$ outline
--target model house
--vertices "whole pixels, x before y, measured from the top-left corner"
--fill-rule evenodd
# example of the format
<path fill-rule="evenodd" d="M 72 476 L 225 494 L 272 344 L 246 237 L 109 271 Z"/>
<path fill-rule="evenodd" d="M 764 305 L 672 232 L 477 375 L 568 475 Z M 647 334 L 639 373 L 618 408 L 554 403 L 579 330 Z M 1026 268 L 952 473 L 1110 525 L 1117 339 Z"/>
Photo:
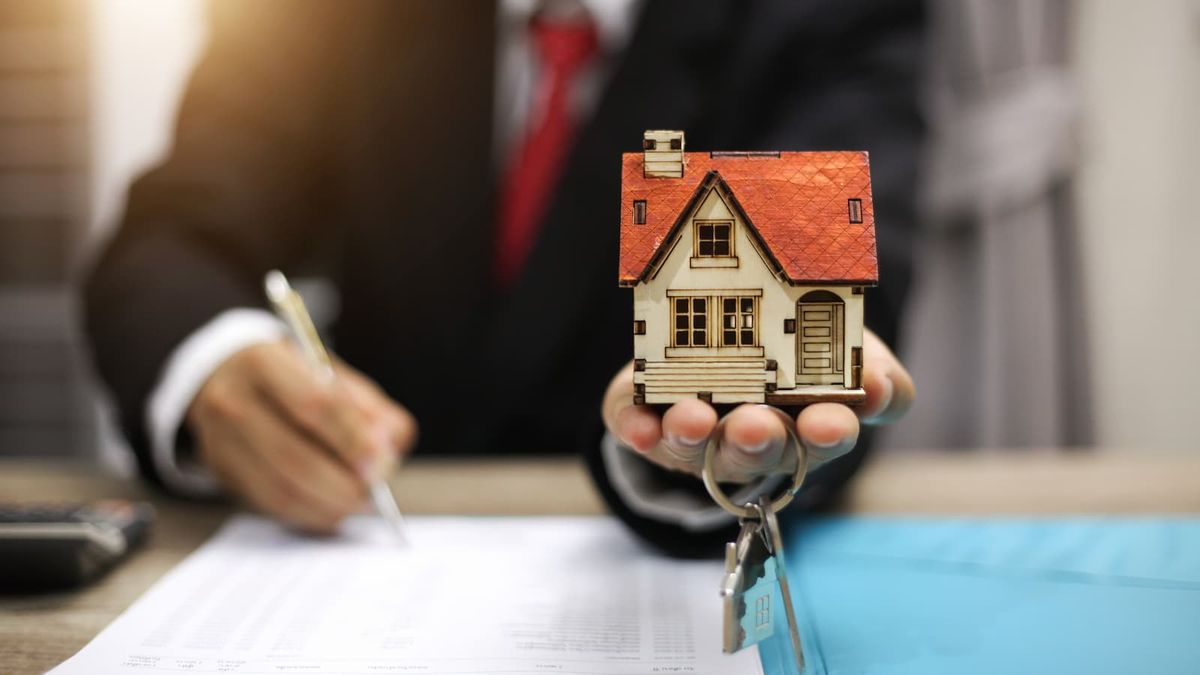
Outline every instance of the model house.
<path fill-rule="evenodd" d="M 864 288 L 878 284 L 878 270 L 868 157 L 865 152 L 685 152 L 683 131 L 646 131 L 641 152 L 624 154 L 622 165 L 619 283 L 634 290 L 635 403 L 666 404 L 694 396 L 713 403 L 755 402 L 776 405 L 796 405 L 819 401 L 860 402 L 866 397 L 861 386 Z"/>

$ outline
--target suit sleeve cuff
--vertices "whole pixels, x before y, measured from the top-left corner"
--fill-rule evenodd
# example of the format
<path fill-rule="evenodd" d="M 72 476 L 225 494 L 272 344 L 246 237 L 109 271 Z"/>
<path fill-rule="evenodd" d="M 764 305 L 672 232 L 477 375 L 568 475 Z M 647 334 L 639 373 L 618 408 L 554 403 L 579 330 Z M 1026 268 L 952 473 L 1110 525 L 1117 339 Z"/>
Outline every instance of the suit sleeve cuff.
<path fill-rule="evenodd" d="M 270 313 L 262 309 L 234 308 L 223 312 L 184 339 L 169 356 L 161 377 L 147 401 L 145 415 L 154 466 L 165 485 L 176 492 L 191 496 L 209 496 L 219 492 L 218 483 L 210 472 L 195 460 L 185 457 L 178 440 L 186 411 L 200 388 L 221 363 L 236 352 L 253 345 L 280 339 L 286 335 L 286 327 Z"/>
<path fill-rule="evenodd" d="M 678 526 L 690 532 L 707 532 L 727 527 L 735 521 L 734 516 L 715 504 L 703 489 L 689 490 L 665 483 L 657 476 L 653 465 L 634 451 L 621 445 L 611 433 L 606 433 L 602 441 L 601 455 L 613 489 L 622 501 L 635 513 L 643 517 Z M 763 494 L 769 494 L 777 488 L 782 478 L 778 476 L 744 487 L 730 497 L 736 503 L 756 502 Z"/>

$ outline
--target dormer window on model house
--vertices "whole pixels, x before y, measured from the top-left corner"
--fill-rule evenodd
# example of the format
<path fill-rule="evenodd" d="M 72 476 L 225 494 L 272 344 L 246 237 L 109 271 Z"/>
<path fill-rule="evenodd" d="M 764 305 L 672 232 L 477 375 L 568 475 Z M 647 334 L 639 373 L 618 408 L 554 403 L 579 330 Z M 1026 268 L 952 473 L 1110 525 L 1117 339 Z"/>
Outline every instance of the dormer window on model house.
<path fill-rule="evenodd" d="M 634 291 L 635 403 L 668 404 L 694 397 L 715 403 L 753 402 L 796 406 L 817 401 L 861 402 L 866 396 L 862 388 L 863 289 L 879 282 L 868 159 L 866 152 L 686 152 L 683 131 L 646 130 L 641 152 L 623 155 L 619 283 Z"/>

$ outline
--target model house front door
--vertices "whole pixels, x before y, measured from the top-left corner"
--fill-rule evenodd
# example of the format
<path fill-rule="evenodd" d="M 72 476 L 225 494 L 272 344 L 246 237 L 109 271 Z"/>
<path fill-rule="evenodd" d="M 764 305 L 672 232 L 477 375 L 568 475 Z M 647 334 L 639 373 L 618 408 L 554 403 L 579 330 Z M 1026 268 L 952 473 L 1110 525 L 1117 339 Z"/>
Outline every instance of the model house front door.
<path fill-rule="evenodd" d="M 802 384 L 842 384 L 844 379 L 844 302 L 836 295 L 827 291 L 814 291 L 802 296 L 797 305 L 797 383 Z"/>

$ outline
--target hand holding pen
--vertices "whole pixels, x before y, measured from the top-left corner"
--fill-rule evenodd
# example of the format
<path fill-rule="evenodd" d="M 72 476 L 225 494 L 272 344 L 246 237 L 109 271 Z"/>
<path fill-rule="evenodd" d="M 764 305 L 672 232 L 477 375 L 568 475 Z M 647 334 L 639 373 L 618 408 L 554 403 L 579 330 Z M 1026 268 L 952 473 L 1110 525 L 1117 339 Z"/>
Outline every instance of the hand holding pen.
<path fill-rule="evenodd" d="M 374 382 L 353 368 L 336 360 L 330 365 L 336 376 L 331 381 L 312 367 L 294 341 L 280 339 L 243 348 L 221 362 L 195 396 L 187 412 L 187 423 L 196 447 L 196 458 L 218 478 L 224 488 L 250 505 L 294 527 L 312 532 L 329 533 L 346 517 L 362 510 L 370 500 L 369 488 L 393 473 L 400 457 L 410 450 L 418 434 L 413 416 L 386 395 Z"/>

